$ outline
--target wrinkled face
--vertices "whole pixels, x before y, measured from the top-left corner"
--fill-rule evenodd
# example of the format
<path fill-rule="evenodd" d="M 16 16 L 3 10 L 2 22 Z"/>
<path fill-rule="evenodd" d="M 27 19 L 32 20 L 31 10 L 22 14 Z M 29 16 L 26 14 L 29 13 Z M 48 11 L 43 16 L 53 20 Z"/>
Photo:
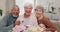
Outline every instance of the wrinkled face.
<path fill-rule="evenodd" d="M 17 17 L 19 15 L 19 11 L 18 7 L 14 7 L 11 12 L 14 17 Z"/>
<path fill-rule="evenodd" d="M 43 14 L 42 9 L 36 9 L 35 12 L 36 12 L 36 16 L 39 17 Z"/>
<path fill-rule="evenodd" d="M 28 6 L 24 8 L 25 10 L 26 15 L 30 15 L 32 11 L 32 7 L 30 6 Z"/>

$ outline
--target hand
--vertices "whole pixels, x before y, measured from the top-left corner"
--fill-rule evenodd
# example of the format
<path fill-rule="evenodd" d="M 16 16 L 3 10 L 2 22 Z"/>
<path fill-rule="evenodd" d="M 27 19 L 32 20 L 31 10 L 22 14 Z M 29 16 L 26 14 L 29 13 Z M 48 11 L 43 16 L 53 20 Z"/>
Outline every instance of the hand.
<path fill-rule="evenodd" d="M 16 21 L 14 24 L 14 28 L 16 25 L 20 25 L 20 21 Z"/>

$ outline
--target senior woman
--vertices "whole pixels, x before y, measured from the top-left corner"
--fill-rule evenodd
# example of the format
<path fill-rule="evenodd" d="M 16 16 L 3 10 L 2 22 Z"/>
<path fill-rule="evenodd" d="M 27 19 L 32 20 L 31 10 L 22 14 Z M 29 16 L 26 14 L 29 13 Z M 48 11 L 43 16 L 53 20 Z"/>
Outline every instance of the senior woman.
<path fill-rule="evenodd" d="M 55 30 L 56 30 L 54 26 L 48 18 L 43 15 L 44 11 L 43 7 L 41 6 L 36 6 L 35 11 L 38 24 L 38 25 L 43 24 L 44 24 L 46 28 L 45 31 L 55 32 Z"/>

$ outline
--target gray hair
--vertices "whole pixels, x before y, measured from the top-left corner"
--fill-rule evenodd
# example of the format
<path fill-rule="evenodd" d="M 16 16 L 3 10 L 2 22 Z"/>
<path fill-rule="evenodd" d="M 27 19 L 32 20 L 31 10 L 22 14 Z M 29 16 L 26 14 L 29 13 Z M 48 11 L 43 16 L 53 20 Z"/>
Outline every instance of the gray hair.
<path fill-rule="evenodd" d="M 20 10 L 18 5 L 14 5 L 12 8 L 12 10 L 16 7 Z"/>
<path fill-rule="evenodd" d="M 31 6 L 33 8 L 31 3 L 25 3 L 24 6 L 24 8 L 28 6 Z"/>
<path fill-rule="evenodd" d="M 44 8 L 42 6 L 38 5 L 37 7 L 36 5 L 35 12 L 37 9 L 41 9 L 42 11 L 43 12 L 44 12 Z"/>

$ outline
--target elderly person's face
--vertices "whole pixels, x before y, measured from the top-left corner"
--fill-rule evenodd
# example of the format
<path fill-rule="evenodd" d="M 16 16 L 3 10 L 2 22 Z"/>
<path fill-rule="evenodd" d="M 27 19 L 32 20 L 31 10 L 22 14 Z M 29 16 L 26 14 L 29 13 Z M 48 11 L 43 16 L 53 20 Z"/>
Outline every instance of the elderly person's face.
<path fill-rule="evenodd" d="M 12 11 L 11 12 L 14 17 L 17 17 L 19 14 L 19 8 L 17 7 L 13 7 Z"/>
<path fill-rule="evenodd" d="M 32 6 L 27 6 L 23 9 L 25 9 L 25 13 L 28 15 L 30 15 L 32 11 Z"/>
<path fill-rule="evenodd" d="M 43 13 L 42 9 L 39 9 L 39 8 L 35 10 L 37 18 L 38 17 L 40 17 Z"/>

